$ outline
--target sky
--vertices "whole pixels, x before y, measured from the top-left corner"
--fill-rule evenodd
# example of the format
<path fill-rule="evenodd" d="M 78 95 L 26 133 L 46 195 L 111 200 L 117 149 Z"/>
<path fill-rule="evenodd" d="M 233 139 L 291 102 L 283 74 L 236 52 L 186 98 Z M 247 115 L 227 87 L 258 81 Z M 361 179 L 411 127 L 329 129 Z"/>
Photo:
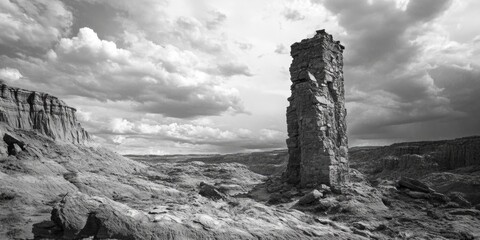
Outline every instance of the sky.
<path fill-rule="evenodd" d="M 480 134 L 480 29 L 477 24 L 480 1 L 472 0 L 227 0 L 0 0 L 0 78 L 12 86 L 50 93 L 62 99 L 77 110 L 77 116 L 85 129 L 93 135 L 94 140 L 122 154 L 167 154 L 244 152 L 286 148 L 286 109 L 290 92 L 290 45 L 315 34 L 315 30 L 324 29 L 345 46 L 344 59 L 348 135 L 350 146 L 383 145 L 405 141 L 446 139 Z"/>

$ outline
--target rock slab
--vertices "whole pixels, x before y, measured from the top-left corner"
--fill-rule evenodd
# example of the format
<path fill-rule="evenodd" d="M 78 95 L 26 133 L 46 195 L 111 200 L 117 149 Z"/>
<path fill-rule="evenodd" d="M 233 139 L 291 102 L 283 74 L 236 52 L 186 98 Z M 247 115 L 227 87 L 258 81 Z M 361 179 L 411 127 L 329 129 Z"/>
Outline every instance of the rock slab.
<path fill-rule="evenodd" d="M 343 46 L 323 30 L 319 30 L 314 37 L 295 43 L 291 47 L 291 55 L 293 59 L 290 69 L 291 79 L 291 95 L 287 109 L 287 118 L 288 136 L 287 143 L 289 155 L 289 159 L 285 176 L 288 182 L 304 187 L 308 187 L 326 184 L 335 189 L 341 188 L 348 179 L 348 142 L 346 132 L 346 114 L 344 92 L 343 65 Z"/>

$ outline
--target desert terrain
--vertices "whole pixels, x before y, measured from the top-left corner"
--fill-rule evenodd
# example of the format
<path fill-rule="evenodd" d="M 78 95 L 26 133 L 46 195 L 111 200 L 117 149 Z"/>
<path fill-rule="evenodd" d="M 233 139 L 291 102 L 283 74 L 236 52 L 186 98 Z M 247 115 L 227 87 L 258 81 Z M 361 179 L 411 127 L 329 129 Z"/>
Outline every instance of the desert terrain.
<path fill-rule="evenodd" d="M 479 137 L 473 137 L 435 142 L 404 143 L 383 147 L 350 148 L 350 182 L 340 193 L 323 184 L 314 188 L 298 188 L 281 180 L 289 157 L 286 150 L 222 155 L 206 155 L 121 156 L 100 146 L 91 140 L 61 101 L 53 97 L 2 85 L 4 106 L 10 101 L 16 101 L 22 110 L 4 107 L 4 121 L 1 125 L 2 136 L 0 170 L 1 239 L 75 239 L 82 238 L 109 239 L 472 239 L 479 238 L 480 214 L 478 148 Z M 34 109 L 52 109 L 35 122 L 43 127 L 41 132 L 26 124 L 21 127 L 12 127 L 9 119 L 44 113 Z"/>
<path fill-rule="evenodd" d="M 472 0 L 324 0 L 242 1 L 152 0 L 134 1 L 0 0 L 0 240 L 20 239 L 217 240 L 249 240 L 392 239 L 427 240 L 448 239 L 469 240 L 480 239 L 480 98 L 480 34 L 475 24 L 480 4 Z"/>

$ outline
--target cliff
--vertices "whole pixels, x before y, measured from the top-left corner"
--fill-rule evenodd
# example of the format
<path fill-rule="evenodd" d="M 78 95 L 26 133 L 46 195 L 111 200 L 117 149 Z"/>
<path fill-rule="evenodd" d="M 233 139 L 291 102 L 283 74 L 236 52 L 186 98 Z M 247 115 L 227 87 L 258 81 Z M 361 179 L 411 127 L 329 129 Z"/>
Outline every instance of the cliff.
<path fill-rule="evenodd" d="M 427 173 L 434 171 L 451 170 L 467 167 L 480 167 L 480 136 L 473 136 L 449 140 L 396 143 L 389 146 L 377 147 L 359 147 L 350 149 L 350 158 L 353 166 L 366 173 L 380 173 L 389 170 L 398 173 L 409 173 L 415 175 Z"/>
<path fill-rule="evenodd" d="M 0 121 L 14 128 L 26 130 L 32 130 L 57 140 L 69 142 L 77 144 L 82 144 L 89 140 L 89 134 L 82 128 L 75 115 L 76 109 L 68 106 L 62 101 L 55 97 L 48 94 L 11 87 L 4 84 L 0 84 Z"/>

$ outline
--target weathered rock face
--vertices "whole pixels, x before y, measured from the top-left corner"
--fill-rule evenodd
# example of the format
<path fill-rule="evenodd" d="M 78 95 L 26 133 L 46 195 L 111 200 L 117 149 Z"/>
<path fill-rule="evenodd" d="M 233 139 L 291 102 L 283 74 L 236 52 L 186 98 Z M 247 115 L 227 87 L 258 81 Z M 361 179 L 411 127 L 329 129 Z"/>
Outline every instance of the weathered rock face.
<path fill-rule="evenodd" d="M 427 173 L 432 171 L 451 170 L 459 168 L 474 166 L 480 166 L 480 137 L 476 136 L 467 137 L 449 140 L 434 141 L 412 142 L 396 143 L 389 146 L 379 147 L 356 147 L 351 149 L 350 156 L 352 163 L 364 172 L 369 169 L 376 169 L 380 172 L 384 170 L 394 170 L 400 173 L 406 171 L 418 175 L 418 172 L 411 172 L 415 170 L 425 169 Z"/>
<path fill-rule="evenodd" d="M 324 183 L 336 188 L 341 187 L 348 179 L 348 143 L 346 133 L 346 111 L 344 103 L 343 59 L 342 55 L 344 47 L 323 30 L 319 30 L 314 37 L 295 43 L 291 46 L 291 54 L 293 58 L 290 70 L 292 84 L 291 89 L 292 94 L 289 100 L 290 104 L 287 109 L 288 141 L 289 161 L 285 175 L 290 183 L 300 184 L 302 187 Z"/>
<path fill-rule="evenodd" d="M 27 130 L 33 130 L 57 140 L 62 140 L 78 144 L 83 143 L 89 140 L 89 135 L 81 126 L 77 120 L 75 115 L 76 109 L 68 106 L 62 101 L 55 97 L 44 93 L 37 92 L 11 87 L 4 84 L 0 84 L 0 121 L 5 123 L 12 127 Z"/>

